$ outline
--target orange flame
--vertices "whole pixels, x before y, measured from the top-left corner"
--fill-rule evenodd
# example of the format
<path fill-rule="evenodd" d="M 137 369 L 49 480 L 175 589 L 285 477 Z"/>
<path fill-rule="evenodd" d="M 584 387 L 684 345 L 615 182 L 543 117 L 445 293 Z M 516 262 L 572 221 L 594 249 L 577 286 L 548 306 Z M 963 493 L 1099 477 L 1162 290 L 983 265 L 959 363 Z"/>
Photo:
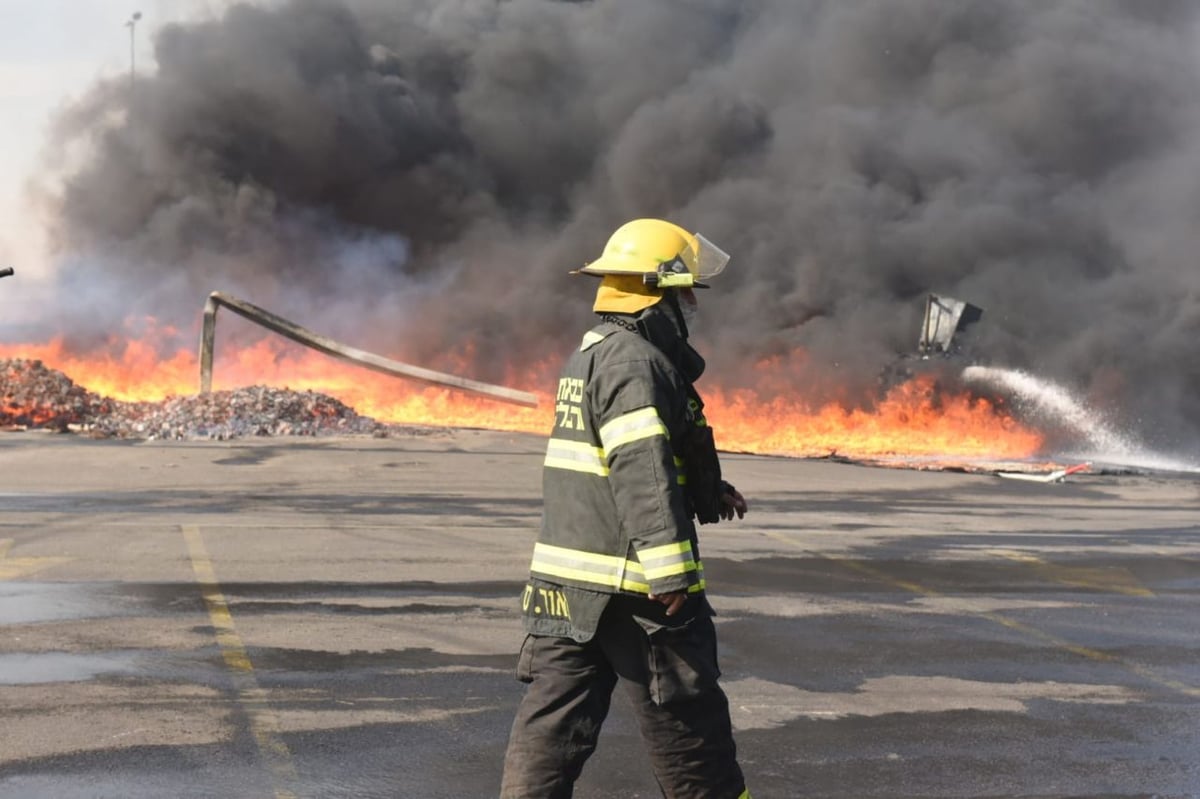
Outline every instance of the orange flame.
<path fill-rule="evenodd" d="M 889 390 L 873 409 L 847 408 L 833 402 L 811 410 L 799 400 L 784 396 L 763 399 L 756 392 L 711 390 L 706 399 L 706 413 L 715 427 L 722 449 L 803 457 L 821 457 L 833 454 L 859 459 L 893 456 L 947 456 L 1004 459 L 1033 457 L 1042 446 L 1043 436 L 1019 423 L 988 399 L 939 393 L 931 375 L 919 375 Z"/>
<path fill-rule="evenodd" d="M 932 378 L 922 375 L 894 387 L 870 409 L 844 407 L 836 402 L 812 408 L 779 381 L 779 363 L 762 364 L 762 379 L 755 389 L 726 390 L 705 380 L 706 413 L 722 450 L 805 457 L 837 455 L 853 458 L 930 455 L 1012 459 L 1033 457 L 1044 443 L 1041 435 L 1015 421 L 1000 404 L 965 394 L 951 396 L 939 391 Z M 232 351 L 218 347 L 213 379 L 215 390 L 258 384 L 333 395 L 363 415 L 388 423 L 475 428 L 547 434 L 553 422 L 553 401 L 547 391 L 535 391 L 541 401 L 538 408 L 525 408 L 442 387 L 429 387 L 362 369 L 277 339 L 268 339 Z M 145 340 L 121 341 L 120 355 L 73 355 L 60 339 L 37 345 L 0 345 L 0 357 L 39 359 L 96 394 L 126 401 L 155 401 L 197 393 L 199 369 L 196 354 L 181 350 L 165 357 Z M 516 389 L 554 385 L 558 364 L 542 363 L 529 368 L 521 379 L 509 381 Z"/>

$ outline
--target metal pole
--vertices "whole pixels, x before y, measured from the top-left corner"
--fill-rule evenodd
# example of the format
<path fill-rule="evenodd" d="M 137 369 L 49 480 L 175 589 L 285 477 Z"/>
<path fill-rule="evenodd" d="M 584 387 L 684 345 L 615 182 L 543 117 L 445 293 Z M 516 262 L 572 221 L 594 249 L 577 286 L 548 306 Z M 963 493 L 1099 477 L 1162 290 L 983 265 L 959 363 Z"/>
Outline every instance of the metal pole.
<path fill-rule="evenodd" d="M 130 87 L 131 97 L 134 90 L 135 82 L 135 27 L 137 22 L 141 17 L 141 12 L 135 12 L 126 24 L 130 32 Z"/>

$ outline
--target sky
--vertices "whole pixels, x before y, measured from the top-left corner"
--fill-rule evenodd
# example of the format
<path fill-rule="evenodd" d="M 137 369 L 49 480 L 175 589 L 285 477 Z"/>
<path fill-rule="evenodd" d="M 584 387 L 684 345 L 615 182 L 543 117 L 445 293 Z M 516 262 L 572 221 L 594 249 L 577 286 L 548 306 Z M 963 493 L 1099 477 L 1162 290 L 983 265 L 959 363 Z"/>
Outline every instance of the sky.
<path fill-rule="evenodd" d="M 130 30 L 126 24 L 136 12 L 142 14 L 133 31 L 133 58 L 138 71 L 154 69 L 152 39 L 154 30 L 168 23 L 193 20 L 219 14 L 229 2 L 221 0 L 0 0 L 0 153 L 0 266 L 12 266 L 25 281 L 44 278 L 49 268 L 40 234 L 41 223 L 27 196 L 28 180 L 37 173 L 48 126 L 55 111 L 82 96 L 96 81 L 130 73 Z"/>

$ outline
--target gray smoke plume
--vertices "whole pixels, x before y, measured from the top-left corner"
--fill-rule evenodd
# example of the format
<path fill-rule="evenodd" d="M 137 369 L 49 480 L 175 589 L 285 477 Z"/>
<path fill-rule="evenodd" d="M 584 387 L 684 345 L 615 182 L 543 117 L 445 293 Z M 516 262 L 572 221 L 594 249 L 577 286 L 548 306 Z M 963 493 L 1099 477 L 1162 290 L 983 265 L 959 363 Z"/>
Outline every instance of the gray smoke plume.
<path fill-rule="evenodd" d="M 983 363 L 1026 369 L 1073 387 L 1148 438 L 1194 444 L 1200 437 L 1200 272 L 1193 255 L 1200 208 L 1199 6 L 1189 0 L 597 0 L 588 3 L 540 0 L 297 0 L 267 7 L 237 6 L 213 22 L 163 28 L 156 36 L 157 72 L 100 86 L 61 119 L 56 140 L 65 168 L 56 201 L 56 240 L 86 301 L 66 315 L 77 346 L 135 312 L 146 312 L 191 332 L 207 292 L 225 290 L 354 345 L 432 365 L 445 352 L 469 352 L 480 379 L 508 379 L 527 362 L 561 358 L 587 326 L 593 282 L 564 274 L 599 254 L 610 230 L 630 217 L 662 215 L 701 232 L 734 254 L 729 269 L 702 299 L 712 382 L 750 384 L 749 363 L 802 348 L 808 355 L 771 382 L 812 400 L 869 397 L 882 366 L 914 348 L 924 293 L 941 291 L 987 309 L 972 333 L 972 350 Z M 120 290 L 135 289 L 139 307 L 109 301 Z"/>

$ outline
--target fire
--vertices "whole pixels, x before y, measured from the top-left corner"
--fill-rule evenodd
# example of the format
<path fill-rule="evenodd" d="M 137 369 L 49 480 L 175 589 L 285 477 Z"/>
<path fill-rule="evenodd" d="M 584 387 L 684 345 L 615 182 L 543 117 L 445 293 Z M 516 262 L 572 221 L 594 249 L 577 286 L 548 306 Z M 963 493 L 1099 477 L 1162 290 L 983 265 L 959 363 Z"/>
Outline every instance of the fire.
<path fill-rule="evenodd" d="M 872 409 L 846 408 L 833 402 L 811 410 L 802 401 L 786 396 L 763 397 L 752 391 L 708 391 L 705 407 L 723 449 L 801 457 L 821 457 L 835 454 L 860 459 L 888 456 L 946 456 L 1000 459 L 1030 458 L 1042 448 L 1042 436 L 1018 423 L 994 402 L 965 394 L 949 395 L 939 391 L 931 375 L 919 375 L 891 389 Z"/>
<path fill-rule="evenodd" d="M 539 408 L 527 408 L 476 397 L 467 393 L 399 379 L 345 363 L 281 339 L 268 338 L 235 350 L 218 346 L 213 373 L 213 391 L 260 384 L 326 394 L 341 400 L 360 414 L 388 423 L 479 428 L 523 432 L 546 433 L 552 421 L 552 402 L 547 392 L 538 392 Z M 94 393 L 122 401 L 160 401 L 169 397 L 195 394 L 199 389 L 198 355 L 181 349 L 164 358 L 145 340 L 125 340 L 108 352 L 83 356 L 72 353 L 60 338 L 42 345 L 0 345 L 0 358 L 38 359 Z M 539 381 L 541 385 L 550 385 L 548 377 Z"/>
<path fill-rule="evenodd" d="M 119 356 L 106 352 L 92 353 L 86 356 L 73 354 L 60 338 L 41 344 L 0 345 L 0 358 L 18 358 L 37 359 L 69 376 L 75 383 L 99 395 L 126 401 L 159 401 L 171 396 L 194 393 L 197 389 L 198 364 L 194 355 L 180 350 L 166 359 L 144 340 L 131 340 L 124 342 Z"/>
<path fill-rule="evenodd" d="M 702 386 L 707 415 L 723 450 L 802 457 L 840 455 L 848 458 L 946 456 L 1008 459 L 1033 457 L 1044 443 L 1041 435 L 1014 420 L 999 403 L 969 395 L 940 392 L 931 376 L 919 376 L 894 387 L 870 409 L 847 407 L 834 403 L 812 408 L 766 375 L 779 375 L 779 368 L 764 368 L 760 387 L 727 391 L 707 378 Z M 257 384 L 331 394 L 363 415 L 388 423 L 476 428 L 546 434 L 553 423 L 553 403 L 550 393 L 539 388 L 554 385 L 558 363 L 538 364 L 507 385 L 536 393 L 540 401 L 539 408 L 524 408 L 441 387 L 430 387 L 356 367 L 281 340 L 271 338 L 233 350 L 218 347 L 212 387 L 217 390 Z M 157 401 L 197 393 L 199 363 L 194 353 L 180 350 L 166 357 L 145 341 L 131 340 L 114 349 L 121 355 L 75 355 L 60 340 L 38 345 L 0 345 L 0 358 L 35 358 L 69 376 L 75 383 L 101 395 L 124 401 Z"/>

